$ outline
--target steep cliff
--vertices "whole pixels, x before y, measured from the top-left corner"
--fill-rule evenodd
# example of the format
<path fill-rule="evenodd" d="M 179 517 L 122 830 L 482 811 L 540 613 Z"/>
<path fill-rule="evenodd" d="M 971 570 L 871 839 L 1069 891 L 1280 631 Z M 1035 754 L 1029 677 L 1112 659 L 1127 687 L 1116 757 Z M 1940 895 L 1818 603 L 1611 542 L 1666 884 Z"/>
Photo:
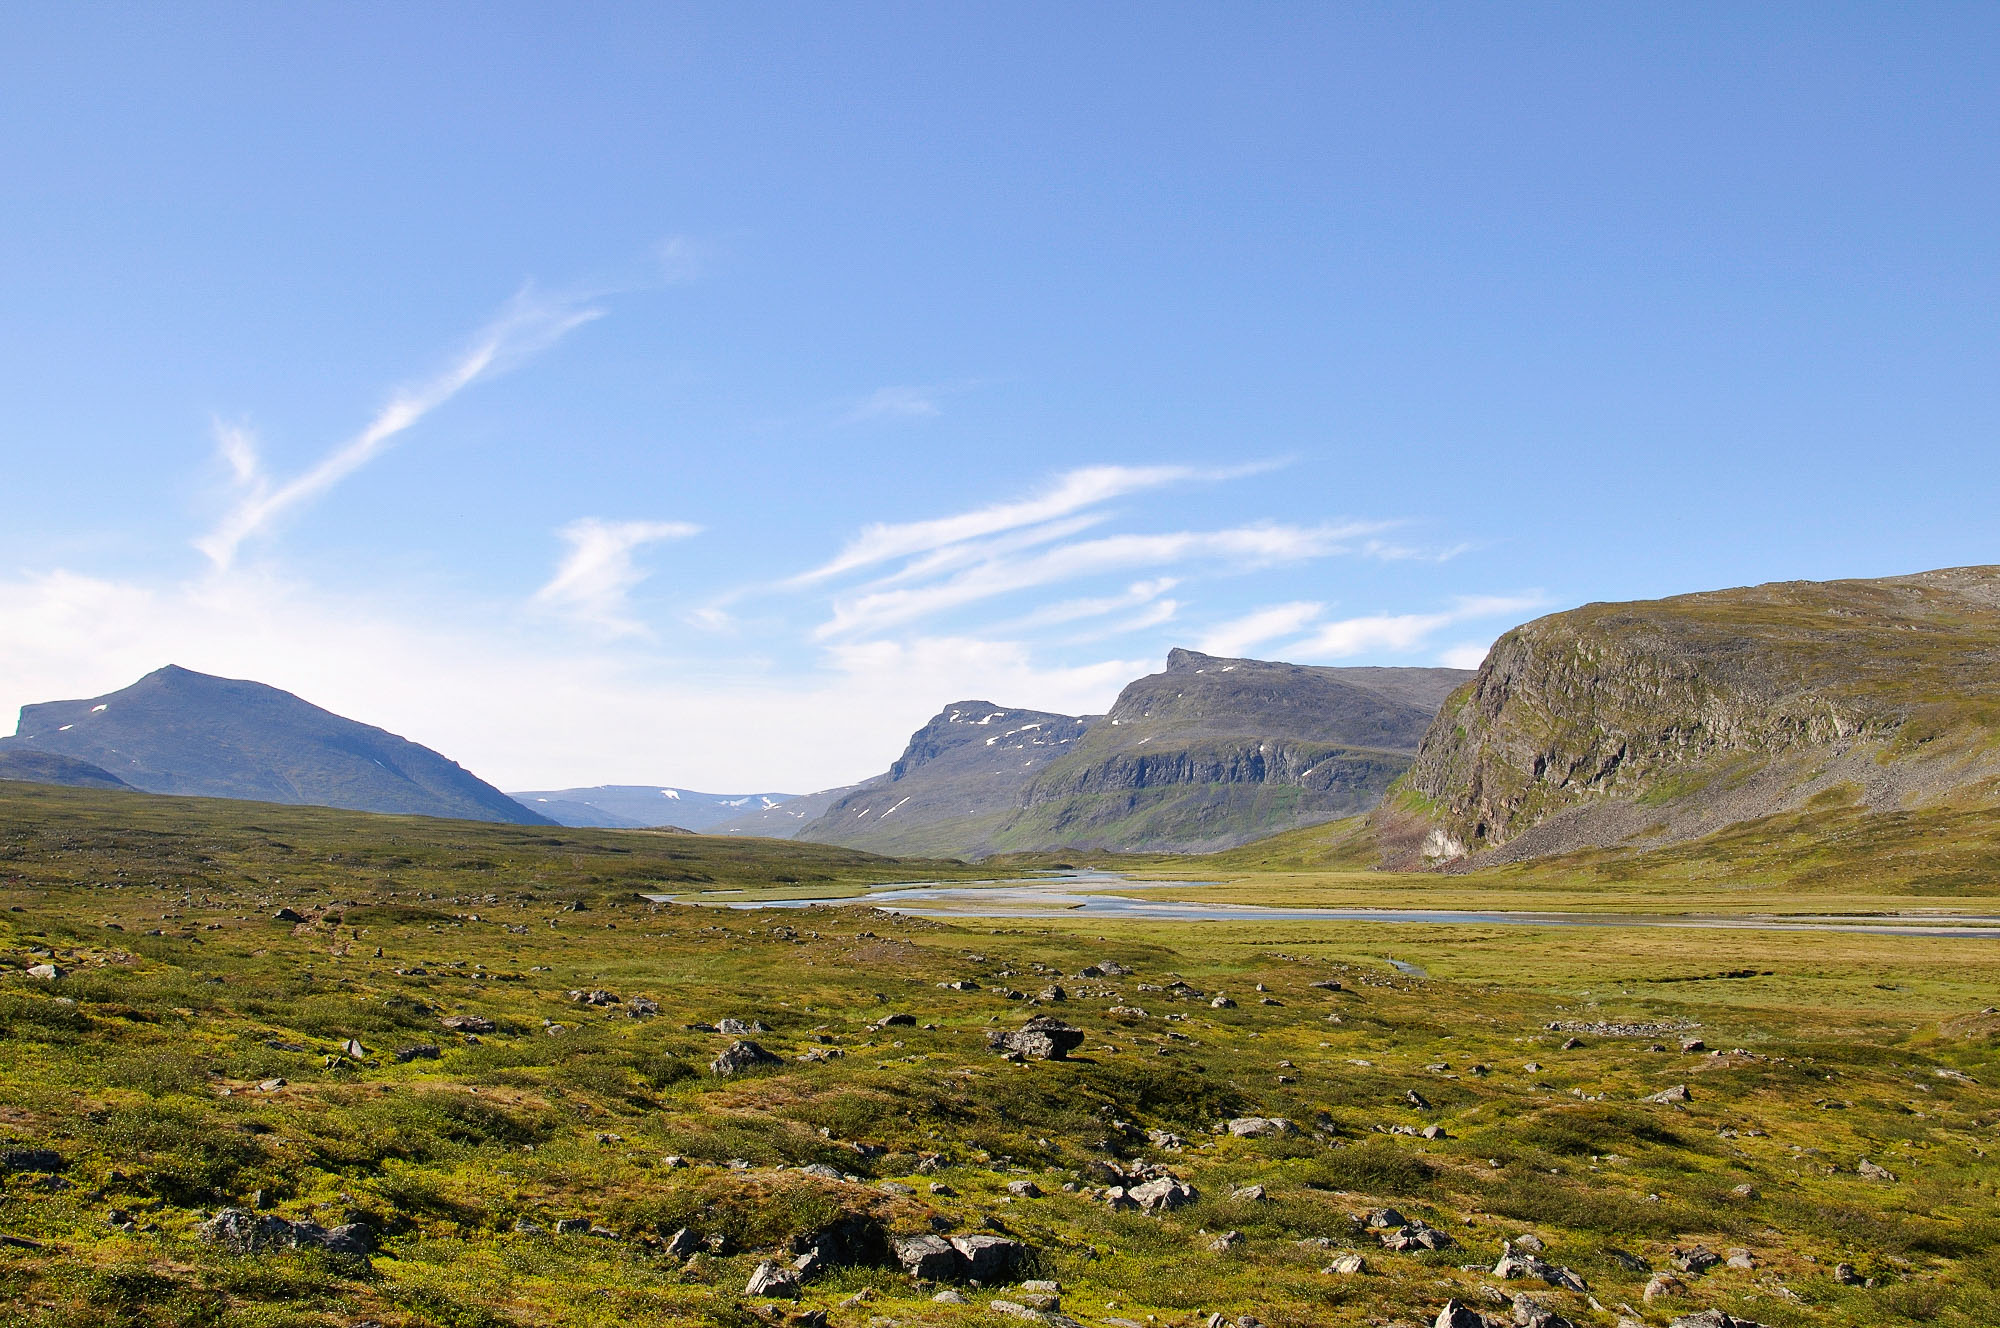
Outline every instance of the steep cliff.
<path fill-rule="evenodd" d="M 1596 604 L 1534 621 L 1502 636 L 1470 682 L 1447 701 L 1427 731 L 1393 810 L 1379 817 L 1406 866 L 1419 859 L 1511 860 L 1591 846 L 1671 843 L 1827 799 L 1883 809 L 1992 794 L 2000 723 L 2000 567 L 1970 567 L 1874 580 L 1780 583 L 1637 603 Z"/>

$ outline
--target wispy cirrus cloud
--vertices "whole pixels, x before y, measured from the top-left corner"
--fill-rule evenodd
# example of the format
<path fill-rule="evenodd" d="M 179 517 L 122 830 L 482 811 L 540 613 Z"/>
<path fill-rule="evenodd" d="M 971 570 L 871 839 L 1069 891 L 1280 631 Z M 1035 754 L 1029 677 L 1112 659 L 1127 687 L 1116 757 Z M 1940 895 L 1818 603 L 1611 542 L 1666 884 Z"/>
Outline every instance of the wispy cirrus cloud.
<path fill-rule="evenodd" d="M 1198 641 L 1197 649 L 1206 654 L 1233 657 L 1266 642 L 1295 635 L 1320 616 L 1325 606 L 1318 602 L 1297 601 L 1269 606 L 1211 627 Z"/>
<path fill-rule="evenodd" d="M 936 417 L 942 413 L 939 389 L 919 386 L 885 386 L 868 395 L 842 417 L 841 423 L 856 424 L 879 420 L 914 420 Z"/>
<path fill-rule="evenodd" d="M 1172 565 L 1198 559 L 1215 560 L 1241 567 L 1267 566 L 1348 552 L 1353 539 L 1383 528 L 1383 522 L 1354 522 L 1310 527 L 1265 523 L 1223 530 L 1117 535 L 1068 543 L 1027 556 L 989 558 L 932 584 L 892 589 L 874 589 L 834 600 L 832 616 L 814 630 L 817 639 L 886 629 L 999 596 L 1101 574 Z"/>
<path fill-rule="evenodd" d="M 644 634 L 645 626 L 628 614 L 628 595 L 648 574 L 635 563 L 635 552 L 653 542 L 690 537 L 700 532 L 700 526 L 678 521 L 609 521 L 583 517 L 556 532 L 571 546 L 550 582 L 537 591 L 533 602 L 614 637 Z"/>
<path fill-rule="evenodd" d="M 974 540 L 1055 521 L 1128 494 L 1182 482 L 1233 478 L 1271 468 L 1262 464 L 1221 469 L 1177 465 L 1140 467 L 1105 465 L 1080 468 L 1063 473 L 1038 495 L 1018 501 L 999 503 L 946 517 L 906 523 L 878 523 L 866 527 L 834 558 L 787 581 L 789 588 L 805 587 L 886 562 L 942 550 Z"/>
<path fill-rule="evenodd" d="M 1306 637 L 1288 647 L 1288 652 L 1301 659 L 1345 658 L 1374 651 L 1407 652 L 1421 648 L 1439 631 L 1465 622 L 1519 614 L 1546 606 L 1547 599 L 1538 593 L 1518 596 L 1472 596 L 1459 598 L 1451 608 L 1430 613 L 1383 614 L 1358 616 L 1321 624 Z"/>
<path fill-rule="evenodd" d="M 570 331 L 603 315 L 604 310 L 569 300 L 544 296 L 526 287 L 473 340 L 469 348 L 443 372 L 415 386 L 399 390 L 361 431 L 295 478 L 279 483 L 264 474 L 253 435 L 241 425 L 217 425 L 217 443 L 241 493 L 219 524 L 194 542 L 218 570 L 227 570 L 244 542 L 268 529 L 285 512 L 311 502 L 382 453 L 395 438 L 476 381 L 502 373 L 555 343 Z"/>

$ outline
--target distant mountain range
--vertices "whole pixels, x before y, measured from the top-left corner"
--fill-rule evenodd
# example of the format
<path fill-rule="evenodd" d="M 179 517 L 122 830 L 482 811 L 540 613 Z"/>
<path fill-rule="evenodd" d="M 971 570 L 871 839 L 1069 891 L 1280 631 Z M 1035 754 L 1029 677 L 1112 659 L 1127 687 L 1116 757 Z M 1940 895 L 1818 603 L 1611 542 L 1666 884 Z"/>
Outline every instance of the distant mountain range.
<path fill-rule="evenodd" d="M 1227 847 L 1279 831 L 1369 810 L 1410 763 L 1422 734 L 1446 696 L 1473 675 L 1465 669 L 1311 667 L 1174 650 L 1164 671 L 1127 685 L 1107 716 L 1083 717 L 1013 709 L 979 700 L 952 704 L 913 735 L 903 756 L 884 774 L 838 794 L 818 818 L 797 826 L 793 837 L 884 852 L 960 856 L 1057 848 L 1198 852 Z"/>
<path fill-rule="evenodd" d="M 646 828 L 668 826 L 711 834 L 722 823 L 772 811 L 797 800 L 795 795 L 776 793 L 752 794 L 714 794 L 661 786 L 629 785 L 603 785 L 594 787 L 515 792 L 507 795 L 529 810 L 571 827 Z"/>
<path fill-rule="evenodd" d="M 0 739 L 0 777 L 102 787 L 122 785 L 148 792 L 328 806 L 366 811 L 533 824 L 551 824 L 436 752 L 375 727 L 347 719 L 262 683 L 219 678 L 170 665 L 115 693 L 84 699 L 23 706 L 16 736 Z"/>

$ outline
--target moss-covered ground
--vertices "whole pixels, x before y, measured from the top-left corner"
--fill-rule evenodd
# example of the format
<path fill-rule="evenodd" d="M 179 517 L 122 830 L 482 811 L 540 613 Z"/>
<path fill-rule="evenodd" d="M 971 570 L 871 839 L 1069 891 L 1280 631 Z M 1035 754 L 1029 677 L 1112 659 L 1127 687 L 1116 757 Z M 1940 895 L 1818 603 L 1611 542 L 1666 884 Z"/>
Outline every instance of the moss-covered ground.
<path fill-rule="evenodd" d="M 746 1279 L 797 1235 L 861 1214 L 894 1232 L 1004 1230 L 1034 1250 L 1033 1275 L 1061 1282 L 1061 1312 L 1086 1324 L 1195 1325 L 1215 1311 L 1276 1327 L 1430 1321 L 1445 1299 L 1527 1291 L 1579 1324 L 1655 1323 L 1713 1305 L 1770 1325 L 2000 1324 L 2000 1014 L 2000 942 L 1843 934 L 1304 923 L 1244 924 L 905 918 L 862 907 L 735 910 L 645 902 L 645 891 L 841 892 L 884 880 L 984 873 L 797 845 L 635 833 L 531 830 L 0 784 L 0 1320 L 26 1325 L 631 1325 L 759 1322 Z M 767 1311 L 780 1321 L 823 1310 L 835 1326 L 990 1324 L 1013 1288 L 964 1288 L 956 1305 L 888 1265 L 834 1268 Z M 372 1257 L 293 1251 L 233 1256 L 196 1236 L 200 1222 L 226 1205 L 328 1224 L 355 1217 L 383 1233 Z M 1142 1160 L 1172 1169 L 1201 1197 L 1163 1216 L 1112 1210 L 1098 1195 Z M 1073 1060 L 1011 1063 L 988 1050 L 987 1034 L 1044 1013 L 1086 1031 Z M 1492 1276 L 1502 1239 L 1531 1232 L 1589 1285 L 1583 1294 Z M 1270 891 L 1487 890 L 1480 877 L 1343 879 L 1294 867 Z M 1386 1206 L 1452 1236 L 1436 1253 L 1390 1253 L 1351 1217 Z M 701 1030 L 727 1017 L 756 1022 L 776 1064 L 726 1078 L 708 1067 L 733 1037 Z M 1717 1267 L 1646 1303 L 1648 1277 L 1697 1241 L 1755 1266 Z M 1520 907 L 1570 907 L 1587 874 L 1499 884 Z M 1215 1132 L 1241 1116 L 1283 1117 L 1295 1131 L 1254 1139 Z M 705 1243 L 696 1257 L 668 1256 L 660 1242 L 685 1226 Z M 559 1219 L 587 1219 L 607 1235 L 549 1235 Z M 1359 1275 L 1320 1271 L 1348 1249 L 1367 1258 Z M 493 1020 L 490 1034 L 446 1029 L 452 1014 Z M 1230 891 L 1255 892 L 1256 871 L 1238 867 Z M 1683 1084 L 1686 1102 L 1647 1101 Z"/>

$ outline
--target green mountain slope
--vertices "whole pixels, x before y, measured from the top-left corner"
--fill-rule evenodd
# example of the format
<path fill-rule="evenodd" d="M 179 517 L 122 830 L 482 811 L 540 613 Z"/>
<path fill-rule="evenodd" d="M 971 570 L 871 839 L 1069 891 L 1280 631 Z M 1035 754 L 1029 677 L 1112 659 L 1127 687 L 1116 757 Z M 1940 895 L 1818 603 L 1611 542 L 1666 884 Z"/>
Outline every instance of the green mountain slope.
<path fill-rule="evenodd" d="M 1988 807 L 2000 797 L 2000 567 L 1969 567 L 1873 580 L 1780 583 L 1645 602 L 1593 605 L 1534 621 L 1501 637 L 1470 684 L 1452 696 L 1428 731 L 1399 798 L 1376 817 L 1376 832 L 1395 865 L 1458 859 L 1495 863 L 1618 845 L 1648 848 L 1688 842 L 1758 818 L 1847 807 L 1882 813 L 1921 807 Z"/>

